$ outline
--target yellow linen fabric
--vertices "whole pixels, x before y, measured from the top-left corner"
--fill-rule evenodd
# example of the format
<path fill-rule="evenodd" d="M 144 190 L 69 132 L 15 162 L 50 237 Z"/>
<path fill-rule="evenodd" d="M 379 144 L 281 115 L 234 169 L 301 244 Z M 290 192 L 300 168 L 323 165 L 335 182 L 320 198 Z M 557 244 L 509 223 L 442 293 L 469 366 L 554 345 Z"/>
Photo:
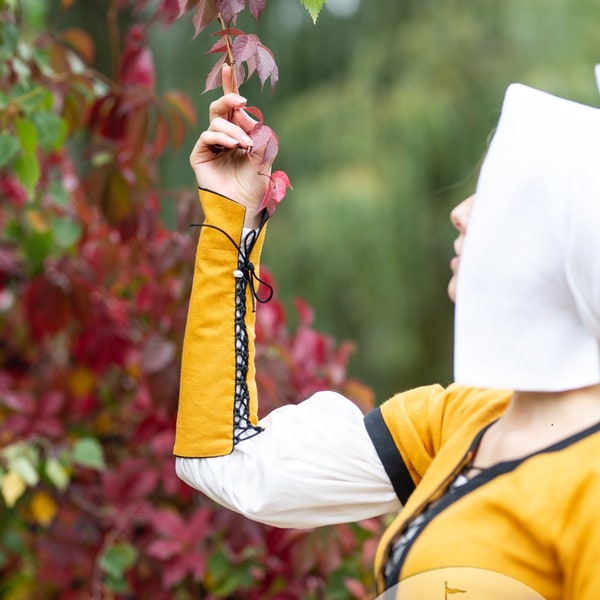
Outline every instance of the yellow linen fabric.
<path fill-rule="evenodd" d="M 207 225 L 218 227 L 221 231 L 207 227 L 201 229 L 196 256 L 193 281 L 184 339 L 174 455 L 187 458 L 219 456 L 230 453 L 233 449 L 235 374 L 236 366 L 234 319 L 236 278 L 233 273 L 238 267 L 238 251 L 223 231 L 240 245 L 246 207 L 220 195 L 200 189 L 199 194 Z M 248 292 L 246 322 L 248 338 L 249 360 L 247 380 L 250 397 L 250 422 L 257 424 L 257 398 L 254 361 L 255 314 L 252 310 L 251 299 Z M 256 266 L 257 275 L 265 228 L 263 227 L 251 253 L 250 259 Z"/>
<path fill-rule="evenodd" d="M 547 600 L 591 600 L 600 594 L 600 522 L 596 515 L 600 489 L 600 426 L 595 426 L 579 435 L 523 460 L 506 463 L 496 471 L 490 470 L 490 479 L 448 505 L 426 525 L 409 550 L 401 570 L 400 581 L 415 584 L 412 590 L 419 590 L 419 580 L 433 580 L 438 572 L 443 597 L 443 584 L 469 591 L 473 597 L 513 598 L 500 593 L 510 588 L 498 585 L 501 576 L 535 592 Z M 431 501 L 439 498 L 470 457 L 467 453 L 472 442 L 480 431 L 503 413 L 511 392 L 466 388 L 454 385 L 446 389 L 436 386 L 422 388 L 394 397 L 380 408 L 417 487 L 402 511 L 384 534 L 376 555 L 376 570 L 379 587 L 383 590 L 383 569 L 390 547 L 405 524 Z M 402 593 L 402 582 L 396 598 L 419 597 Z M 493 595 L 486 595 L 488 587 L 496 589 Z M 525 595 L 514 598 L 536 598 L 540 596 Z"/>

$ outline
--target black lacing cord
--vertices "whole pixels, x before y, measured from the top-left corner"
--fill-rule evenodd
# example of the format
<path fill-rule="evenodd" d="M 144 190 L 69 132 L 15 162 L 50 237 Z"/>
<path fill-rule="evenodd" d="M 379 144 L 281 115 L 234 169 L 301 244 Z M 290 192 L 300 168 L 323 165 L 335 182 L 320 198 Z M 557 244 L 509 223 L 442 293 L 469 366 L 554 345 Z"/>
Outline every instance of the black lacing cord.
<path fill-rule="evenodd" d="M 245 439 L 253 437 L 263 431 L 263 428 L 252 424 L 249 419 L 249 407 L 250 399 L 247 380 L 249 358 L 248 337 L 245 320 L 246 314 L 246 293 L 249 286 L 252 300 L 252 311 L 256 311 L 256 302 L 265 303 L 273 298 L 274 290 L 270 285 L 256 275 L 254 266 L 249 258 L 260 231 L 252 229 L 246 235 L 240 247 L 227 232 L 215 226 L 207 224 L 192 224 L 192 226 L 212 228 L 224 234 L 238 251 L 238 269 L 232 273 L 236 277 L 235 290 L 235 314 L 234 318 L 235 352 L 234 423 L 233 439 L 234 445 Z M 263 299 L 258 296 L 256 287 L 257 282 L 264 285 L 267 289 L 267 294 Z"/>
<path fill-rule="evenodd" d="M 207 227 L 218 231 L 225 235 L 237 250 L 239 258 L 238 265 L 238 269 L 245 280 L 249 285 L 252 301 L 252 309 L 254 313 L 256 309 L 256 302 L 262 303 L 266 303 L 270 301 L 274 294 L 273 287 L 267 282 L 256 275 L 254 266 L 249 257 L 258 237 L 260 230 L 251 229 L 247 234 L 242 245 L 238 245 L 228 233 L 219 227 L 204 223 L 202 224 L 191 224 L 192 227 Z M 267 290 L 267 295 L 263 298 L 259 297 L 257 289 L 261 283 Z"/>

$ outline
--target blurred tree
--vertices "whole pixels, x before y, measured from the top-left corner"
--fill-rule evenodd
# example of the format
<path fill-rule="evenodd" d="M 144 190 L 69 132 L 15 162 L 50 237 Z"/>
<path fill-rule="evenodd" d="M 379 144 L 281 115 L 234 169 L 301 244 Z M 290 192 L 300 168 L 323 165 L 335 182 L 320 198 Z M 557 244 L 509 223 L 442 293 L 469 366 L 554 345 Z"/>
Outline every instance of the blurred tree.
<path fill-rule="evenodd" d="M 502 2 L 429 0 L 416 2 L 362 2 L 356 15 L 343 20 L 325 12 L 316 29 L 288 32 L 284 46 L 278 48 L 282 80 L 265 115 L 280 135 L 281 147 L 277 165 L 287 171 L 294 187 L 271 225 L 265 259 L 275 273 L 285 300 L 299 293 L 315 304 L 318 327 L 358 342 L 350 370 L 375 387 L 379 401 L 401 389 L 425 383 L 451 381 L 452 331 L 453 308 L 445 293 L 454 234 L 447 217 L 452 206 L 473 191 L 478 169 L 499 114 L 504 90 L 514 80 L 589 103 L 599 104 L 592 68 L 600 56 L 597 27 L 600 17 L 600 4 L 559 0 L 507 0 Z M 285 82 L 285 75 L 299 53 L 308 62 L 305 81 Z"/>

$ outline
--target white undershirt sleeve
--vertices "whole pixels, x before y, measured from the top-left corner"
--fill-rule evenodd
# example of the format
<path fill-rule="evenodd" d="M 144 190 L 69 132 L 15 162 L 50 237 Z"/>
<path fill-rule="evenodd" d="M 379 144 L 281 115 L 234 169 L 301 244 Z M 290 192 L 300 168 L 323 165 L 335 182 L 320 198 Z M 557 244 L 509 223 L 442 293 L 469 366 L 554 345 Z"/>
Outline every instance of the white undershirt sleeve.
<path fill-rule="evenodd" d="M 259 422 L 265 431 L 256 436 L 238 443 L 230 455 L 211 458 L 176 458 L 176 471 L 181 479 L 222 505 L 257 521 L 280 527 L 303 528 L 355 521 L 399 510 L 400 503 L 364 425 L 362 412 L 354 403 L 336 392 L 320 392 L 298 405 L 287 405 L 277 409 Z"/>

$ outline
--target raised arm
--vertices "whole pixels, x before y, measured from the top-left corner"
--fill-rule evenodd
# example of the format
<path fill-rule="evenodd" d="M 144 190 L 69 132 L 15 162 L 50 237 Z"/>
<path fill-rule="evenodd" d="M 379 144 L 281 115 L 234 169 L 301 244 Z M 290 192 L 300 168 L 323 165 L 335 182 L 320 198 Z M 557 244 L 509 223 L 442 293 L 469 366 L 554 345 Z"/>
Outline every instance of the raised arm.
<path fill-rule="evenodd" d="M 362 413 L 352 402 L 333 392 L 324 392 L 299 405 L 280 408 L 258 423 L 254 359 L 255 290 L 267 214 L 256 214 L 269 179 L 255 170 L 260 156 L 251 161 L 246 154 L 251 142 L 247 135 L 255 123 L 243 110 L 246 100 L 231 92 L 229 67 L 225 67 L 223 74 L 225 95 L 210 105 L 210 125 L 197 142 L 190 158 L 200 189 L 200 199 L 205 216 L 199 240 L 183 350 L 180 393 L 174 450 L 177 472 L 182 479 L 220 503 L 251 518 L 279 526 L 312 526 L 357 520 L 398 509 L 399 503 L 364 425 Z M 263 164 L 262 173 L 271 167 Z"/>

